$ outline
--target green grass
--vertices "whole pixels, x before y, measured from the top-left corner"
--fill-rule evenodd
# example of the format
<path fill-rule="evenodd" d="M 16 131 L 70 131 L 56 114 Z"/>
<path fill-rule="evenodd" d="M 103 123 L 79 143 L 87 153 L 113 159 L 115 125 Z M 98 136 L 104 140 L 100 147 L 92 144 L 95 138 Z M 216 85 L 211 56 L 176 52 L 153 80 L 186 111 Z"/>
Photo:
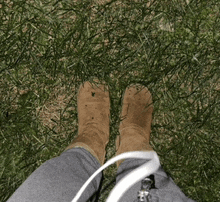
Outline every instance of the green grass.
<path fill-rule="evenodd" d="M 0 201 L 5 201 L 34 170 L 47 160 L 60 154 L 77 134 L 77 89 L 81 83 L 94 77 L 106 82 L 109 86 L 111 97 L 111 135 L 110 142 L 107 148 L 107 159 L 111 158 L 115 151 L 115 139 L 118 134 L 118 128 L 120 121 L 120 113 L 122 94 L 128 84 L 135 83 L 140 83 L 147 86 L 152 93 L 154 104 L 154 120 L 152 126 L 151 144 L 160 157 L 161 164 L 187 196 L 197 201 L 219 201 L 220 195 L 220 136 L 219 132 L 220 90 L 220 32 L 220 16 L 219 11 L 220 5 L 218 0 L 178 1 L 151 1 L 150 5 L 145 1 L 113 1 L 107 4 L 99 5 L 90 1 L 38 1 L 11 0 L 0 3 L 0 135 Z M 105 176 L 100 201 L 104 201 L 114 184 L 107 188 L 108 183 L 114 179 L 116 167 L 112 166 L 104 172 Z"/>

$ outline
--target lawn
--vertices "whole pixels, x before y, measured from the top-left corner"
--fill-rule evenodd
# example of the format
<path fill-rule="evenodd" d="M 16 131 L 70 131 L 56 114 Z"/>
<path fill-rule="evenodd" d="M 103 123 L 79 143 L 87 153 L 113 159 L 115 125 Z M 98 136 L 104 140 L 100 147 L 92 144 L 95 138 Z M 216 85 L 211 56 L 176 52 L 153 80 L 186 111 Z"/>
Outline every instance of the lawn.
<path fill-rule="evenodd" d="M 109 85 L 111 100 L 110 141 L 107 147 L 107 160 L 115 155 L 115 141 L 119 126 L 122 95 L 126 87 L 132 83 L 140 83 L 148 87 L 152 94 L 154 105 L 154 119 L 152 124 L 151 145 L 158 154 L 164 169 L 174 180 L 187 196 L 199 202 L 211 201 L 216 202 L 220 200 L 220 129 L 219 125 L 220 113 L 220 2 L 216 0 L 174 0 L 170 1 L 164 0 L 107 1 L 42 0 L 9 0 L 0 2 L 0 201 L 5 202 L 28 176 L 45 161 L 62 153 L 71 141 L 77 134 L 77 90 L 80 84 L 95 77 Z M 114 164 L 105 171 L 98 201 L 104 201 L 114 185 L 116 167 Z"/>

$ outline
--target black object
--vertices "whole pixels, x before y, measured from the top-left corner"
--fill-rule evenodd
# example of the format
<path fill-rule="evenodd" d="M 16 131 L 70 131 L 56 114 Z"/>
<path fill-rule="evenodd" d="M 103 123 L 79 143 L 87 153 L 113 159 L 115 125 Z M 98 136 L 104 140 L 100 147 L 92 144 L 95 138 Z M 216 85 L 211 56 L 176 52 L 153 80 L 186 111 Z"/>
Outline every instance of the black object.
<path fill-rule="evenodd" d="M 137 201 L 136 199 L 135 202 L 149 202 L 150 198 L 150 197 L 149 193 L 150 189 L 155 188 L 155 184 L 154 175 L 151 175 L 147 177 L 141 181 L 141 189 L 138 193 Z"/>

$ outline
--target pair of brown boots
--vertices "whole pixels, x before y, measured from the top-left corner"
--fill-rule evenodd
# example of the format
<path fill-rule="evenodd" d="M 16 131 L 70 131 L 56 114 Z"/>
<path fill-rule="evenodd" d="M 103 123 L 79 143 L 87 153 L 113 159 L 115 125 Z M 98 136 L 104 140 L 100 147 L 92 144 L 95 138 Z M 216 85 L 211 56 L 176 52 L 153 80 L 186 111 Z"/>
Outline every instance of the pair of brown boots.
<path fill-rule="evenodd" d="M 106 151 L 105 148 L 109 140 L 109 128 L 110 106 L 110 100 L 108 88 L 105 84 L 92 84 L 88 81 L 80 86 L 78 93 L 78 98 L 77 102 L 78 108 L 78 135 L 70 145 L 65 150 L 78 147 L 83 148 L 90 152 L 99 162 L 102 166 L 104 164 Z M 149 144 L 153 108 L 151 95 L 147 88 L 139 84 L 127 87 L 123 97 L 123 102 L 121 116 L 122 120 L 119 127 L 120 136 L 117 137 L 116 146 L 116 155 L 130 151 L 134 151 L 153 150 Z M 122 161 L 117 163 L 117 167 L 118 167 Z"/>

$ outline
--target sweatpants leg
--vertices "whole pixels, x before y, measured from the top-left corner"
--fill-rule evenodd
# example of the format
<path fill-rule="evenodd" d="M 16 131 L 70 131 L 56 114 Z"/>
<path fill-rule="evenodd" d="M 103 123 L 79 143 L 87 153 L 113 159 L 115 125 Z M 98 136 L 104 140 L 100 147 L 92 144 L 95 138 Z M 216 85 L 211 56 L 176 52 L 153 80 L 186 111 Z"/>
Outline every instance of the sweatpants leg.
<path fill-rule="evenodd" d="M 59 156 L 55 158 L 49 160 L 44 163 L 30 175 L 18 189 L 14 193 L 7 202 L 67 202 L 71 202 L 74 197 L 78 191 L 87 179 L 100 167 L 100 163 L 89 152 L 82 148 L 74 148 L 64 152 Z M 102 174 L 99 174 L 90 184 L 85 191 L 81 197 L 79 201 L 85 202 L 97 191 L 99 187 Z"/>
<path fill-rule="evenodd" d="M 154 175 L 155 183 L 155 188 L 150 191 L 151 200 L 149 201 L 156 202 L 193 202 L 193 200 L 192 200 L 185 196 L 185 195 L 169 176 L 168 177 L 164 170 L 160 167 L 157 172 L 152 175 Z M 147 160 L 133 159 L 128 159 L 121 163 L 120 165 L 117 172 L 116 183 L 117 183 L 126 175 L 134 169 L 147 162 L 145 161 Z M 139 190 L 140 192 L 141 186 L 141 181 L 139 181 L 128 190 L 122 197 L 120 201 L 121 202 L 132 202 L 136 200 L 137 200 L 137 194 Z"/>

